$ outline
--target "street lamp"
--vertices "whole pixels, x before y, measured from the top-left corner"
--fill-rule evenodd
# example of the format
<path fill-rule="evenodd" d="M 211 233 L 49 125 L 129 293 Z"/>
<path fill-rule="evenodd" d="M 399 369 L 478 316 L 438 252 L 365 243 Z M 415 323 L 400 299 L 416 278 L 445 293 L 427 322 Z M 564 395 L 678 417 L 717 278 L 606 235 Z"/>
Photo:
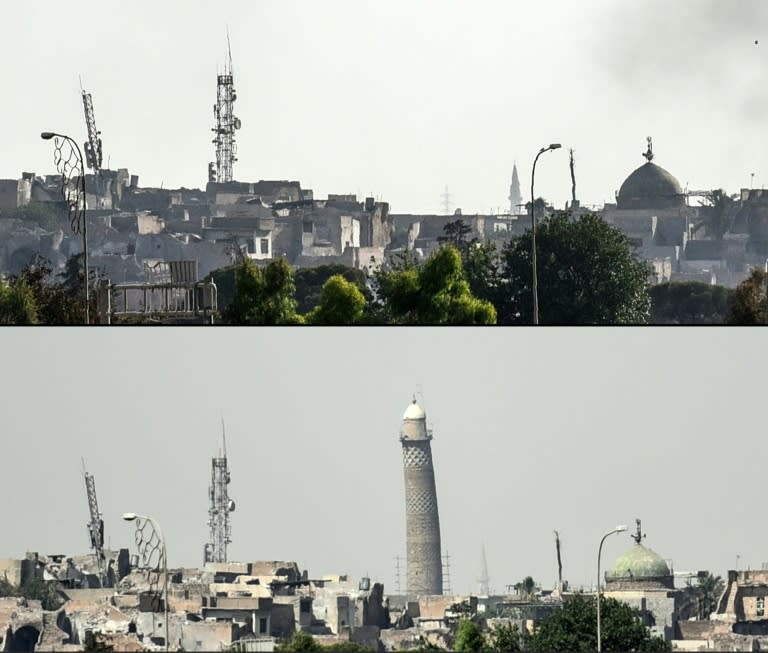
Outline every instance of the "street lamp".
<path fill-rule="evenodd" d="M 126 511 L 122 516 L 125 521 L 136 521 L 135 541 L 141 558 L 141 566 L 147 568 L 150 593 L 156 597 L 157 593 L 152 587 L 157 584 L 157 576 L 162 570 L 163 574 L 163 593 L 165 636 L 165 650 L 169 651 L 168 600 L 168 573 L 165 541 L 158 522 L 150 517 Z"/>
<path fill-rule="evenodd" d="M 531 182 L 531 214 L 532 236 L 532 283 L 533 305 L 533 324 L 538 326 L 539 322 L 538 295 L 537 273 L 536 250 L 536 229 L 534 204 L 535 200 L 534 195 L 534 181 L 536 164 L 540 155 L 548 151 L 561 148 L 561 144 L 557 143 L 553 143 L 546 147 L 541 148 L 536 156 L 533 164 Z"/>
<path fill-rule="evenodd" d="M 72 229 L 75 234 L 82 232 L 83 242 L 85 305 L 85 324 L 89 325 L 89 285 L 87 235 L 86 204 L 85 171 L 82 153 L 76 141 L 68 136 L 54 132 L 45 131 L 40 134 L 43 140 L 55 139 L 54 162 L 59 173 L 62 177 L 62 194 L 68 206 L 68 212 Z M 70 190 L 70 182 L 73 176 L 78 176 L 79 180 L 74 193 Z M 61 151 L 64 144 L 68 144 L 69 150 L 66 154 Z"/>
<path fill-rule="evenodd" d="M 604 542 L 607 537 L 613 534 L 623 532 L 627 530 L 627 525 L 619 525 L 604 535 L 601 539 L 598 552 L 597 571 L 597 649 L 598 653 L 601 653 L 601 624 L 600 601 L 600 585 L 601 581 L 600 566 L 601 551 Z"/>

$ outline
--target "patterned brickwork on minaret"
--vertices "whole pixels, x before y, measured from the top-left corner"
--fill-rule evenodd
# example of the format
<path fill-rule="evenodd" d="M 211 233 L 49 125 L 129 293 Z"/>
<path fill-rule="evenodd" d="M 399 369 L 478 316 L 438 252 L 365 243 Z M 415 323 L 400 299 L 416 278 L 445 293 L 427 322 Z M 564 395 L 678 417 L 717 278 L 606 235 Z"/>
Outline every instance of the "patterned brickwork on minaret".
<path fill-rule="evenodd" d="M 407 591 L 408 595 L 442 594 L 442 567 L 439 520 L 434 472 L 430 442 L 432 437 L 426 425 L 426 415 L 414 400 L 404 414 L 400 440 L 402 444 L 406 502 L 407 576 Z"/>

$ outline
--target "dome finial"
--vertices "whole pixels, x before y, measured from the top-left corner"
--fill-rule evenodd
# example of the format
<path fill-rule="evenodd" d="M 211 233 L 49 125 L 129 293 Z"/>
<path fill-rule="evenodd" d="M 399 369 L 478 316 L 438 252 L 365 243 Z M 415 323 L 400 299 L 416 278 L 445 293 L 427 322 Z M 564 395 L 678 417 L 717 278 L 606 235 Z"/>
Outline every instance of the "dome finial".
<path fill-rule="evenodd" d="M 654 157 L 654 154 L 652 148 L 652 137 L 648 136 L 647 138 L 648 148 L 646 152 L 642 155 L 647 159 L 648 163 L 650 163 Z"/>
<path fill-rule="evenodd" d="M 641 529 L 641 520 L 638 518 L 636 518 L 636 534 L 632 536 L 637 544 L 641 544 L 641 540 L 645 537 L 645 534 L 642 534 Z"/>

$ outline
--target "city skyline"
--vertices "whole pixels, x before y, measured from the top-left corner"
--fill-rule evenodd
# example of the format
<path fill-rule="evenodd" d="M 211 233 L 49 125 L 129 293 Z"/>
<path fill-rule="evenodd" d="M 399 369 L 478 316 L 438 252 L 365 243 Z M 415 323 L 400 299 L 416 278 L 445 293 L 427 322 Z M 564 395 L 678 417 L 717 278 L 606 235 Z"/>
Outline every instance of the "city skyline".
<path fill-rule="evenodd" d="M 93 96 L 96 121 L 102 133 L 105 166 L 130 168 L 143 186 L 204 187 L 213 153 L 212 132 L 217 73 L 226 63 L 226 32 L 231 35 L 237 115 L 242 119 L 234 177 L 239 180 L 294 179 L 321 197 L 331 193 L 371 194 L 391 203 L 393 212 L 436 213 L 446 184 L 455 207 L 469 213 L 505 210 L 513 163 L 517 161 L 524 200 L 528 200 L 531 162 L 540 147 L 560 141 L 564 149 L 546 156 L 537 170 L 536 193 L 563 207 L 571 191 L 567 149 L 575 150 L 577 197 L 586 205 L 611 202 L 623 179 L 641 164 L 646 136 L 653 136 L 657 162 L 691 189 L 763 187 L 768 180 L 768 157 L 757 138 L 767 97 L 765 41 L 768 6 L 751 0 L 734 5 L 717 0 L 643 3 L 594 0 L 576 5 L 559 0 L 544 2 L 453 2 L 383 3 L 334 0 L 319 5 L 301 1 L 248 3 L 236 0 L 195 8 L 174 0 L 158 5 L 139 0 L 129 12 L 112 2 L 95 11 L 91 2 L 75 0 L 66 12 L 49 0 L 42 0 L 33 14 L 14 4 L 8 22 L 16 27 L 0 45 L 5 60 L 20 62 L 6 68 L 7 100 L 3 108 L 0 178 L 18 178 L 22 171 L 53 174 L 50 146 L 39 140 L 41 130 L 55 130 L 85 140 L 79 81 Z"/>
<path fill-rule="evenodd" d="M 292 559 L 313 576 L 336 573 L 370 577 L 394 593 L 394 555 L 405 556 L 405 508 L 399 431 L 404 410 L 415 392 L 434 434 L 433 452 L 443 548 L 451 555 L 451 586 L 454 593 L 476 592 L 485 545 L 491 588 L 500 593 L 529 574 L 545 588 L 553 588 L 558 578 L 553 530 L 560 532 L 564 578 L 574 586 L 594 584 L 597 543 L 614 525 L 642 518 L 646 544 L 682 571 L 708 569 L 719 576 L 735 566 L 761 568 L 766 527 L 753 517 L 753 497 L 760 496 L 765 445 L 757 436 L 763 427 L 762 388 L 757 381 L 766 361 L 759 331 L 699 330 L 585 328 L 532 330 L 420 329 L 104 330 L 8 329 L 0 343 L 5 369 L 5 470 L 0 488 L 11 503 L 14 527 L 4 530 L 2 557 L 21 557 L 26 552 L 87 554 L 87 509 L 80 458 L 95 479 L 107 547 L 133 546 L 131 526 L 119 518 L 126 511 L 150 514 L 163 525 L 171 567 L 200 567 L 205 543 L 211 458 L 220 446 L 222 414 L 226 422 L 233 497 L 231 560 Z M 620 535 L 605 543 L 602 563 L 606 570 L 633 542 Z"/>

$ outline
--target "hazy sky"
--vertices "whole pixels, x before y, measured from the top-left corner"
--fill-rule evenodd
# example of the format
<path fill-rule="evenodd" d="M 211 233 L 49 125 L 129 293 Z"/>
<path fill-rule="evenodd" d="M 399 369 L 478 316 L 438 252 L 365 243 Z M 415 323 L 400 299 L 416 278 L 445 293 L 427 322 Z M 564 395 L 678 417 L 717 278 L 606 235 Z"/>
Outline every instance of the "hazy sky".
<path fill-rule="evenodd" d="M 77 76 L 93 97 L 97 125 L 102 132 L 105 163 L 139 174 L 141 185 L 203 187 L 214 151 L 211 143 L 217 72 L 224 65 L 227 26 L 231 36 L 238 114 L 242 121 L 234 176 L 239 180 L 296 179 L 322 197 L 329 193 L 371 193 L 391 203 L 395 212 L 436 212 L 445 186 L 465 213 L 505 208 L 513 162 L 518 163 L 524 194 L 528 195 L 530 166 L 540 146 L 560 141 L 565 149 L 547 155 L 537 169 L 537 193 L 561 205 L 571 196 L 567 148 L 575 149 L 578 198 L 588 205 L 611 201 L 625 177 L 642 163 L 646 136 L 653 135 L 658 162 L 693 189 L 726 188 L 730 193 L 749 185 L 752 172 L 756 188 L 768 183 L 765 115 L 768 104 L 768 6 L 764 0 L 581 0 L 323 0 L 131 1 L 39 0 L 33 4 L 13 2 L 3 9 L 6 28 L 0 47 L 4 93 L 0 109 L 0 178 L 17 178 L 22 171 L 53 173 L 51 144 L 39 140 L 40 130 L 64 131 L 82 141 L 86 135 Z"/>
<path fill-rule="evenodd" d="M 405 510 L 399 427 L 413 391 L 418 393 L 431 427 L 443 545 L 451 556 L 451 587 L 458 592 L 476 591 L 484 542 L 492 585 L 498 592 L 529 574 L 549 588 L 557 577 L 553 530 L 560 530 L 565 578 L 576 584 L 594 584 L 598 541 L 613 526 L 642 518 L 647 544 L 682 571 L 710 569 L 721 576 L 737 562 L 756 569 L 767 560 L 768 525 L 761 512 L 767 458 L 764 373 L 768 359 L 762 331 L 715 329 L 392 329 L 122 329 L 3 329 L 0 339 L 0 356 L 3 361 L 1 493 L 6 514 L 0 537 L 0 557 L 21 557 L 25 551 L 75 554 L 88 552 L 88 510 L 81 470 L 81 456 L 94 476 L 108 541 L 114 547 L 132 545 L 133 527 L 119 518 L 127 510 L 156 516 L 165 531 L 171 566 L 199 566 L 206 539 L 210 459 L 220 447 L 221 416 L 226 420 L 233 500 L 231 560 L 294 559 L 314 577 L 330 573 L 368 574 L 394 592 L 394 555 L 405 555 Z M 602 556 L 606 567 L 633 543 L 626 533 L 607 540 Z"/>

